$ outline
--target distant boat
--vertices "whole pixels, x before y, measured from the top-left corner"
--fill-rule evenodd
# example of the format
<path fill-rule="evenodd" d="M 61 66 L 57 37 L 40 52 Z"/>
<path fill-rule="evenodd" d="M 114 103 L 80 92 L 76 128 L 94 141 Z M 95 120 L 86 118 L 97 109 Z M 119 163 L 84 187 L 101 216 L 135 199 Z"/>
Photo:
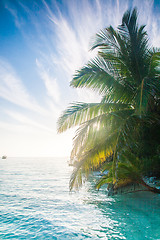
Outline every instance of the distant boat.
<path fill-rule="evenodd" d="M 3 158 L 1 159 L 6 159 L 8 157 L 5 155 L 1 157 Z"/>

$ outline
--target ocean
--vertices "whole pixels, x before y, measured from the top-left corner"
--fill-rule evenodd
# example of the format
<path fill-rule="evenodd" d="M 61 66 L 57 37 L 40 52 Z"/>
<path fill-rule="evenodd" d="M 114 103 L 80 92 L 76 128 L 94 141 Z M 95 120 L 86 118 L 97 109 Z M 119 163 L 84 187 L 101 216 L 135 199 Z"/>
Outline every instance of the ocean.
<path fill-rule="evenodd" d="M 35 239 L 40 240 L 55 239 L 66 240 L 75 239 L 111 239 L 116 240 L 120 239 L 135 240 L 153 239 L 156 240 L 160 239 L 160 195 L 148 192 L 131 193 L 112 197 L 107 195 L 106 187 L 105 186 L 99 191 L 95 190 L 94 185 L 95 176 L 91 176 L 88 182 L 78 191 L 69 192 L 69 180 L 72 169 L 67 163 L 68 158 L 8 158 L 0 161 L 0 239 Z"/>

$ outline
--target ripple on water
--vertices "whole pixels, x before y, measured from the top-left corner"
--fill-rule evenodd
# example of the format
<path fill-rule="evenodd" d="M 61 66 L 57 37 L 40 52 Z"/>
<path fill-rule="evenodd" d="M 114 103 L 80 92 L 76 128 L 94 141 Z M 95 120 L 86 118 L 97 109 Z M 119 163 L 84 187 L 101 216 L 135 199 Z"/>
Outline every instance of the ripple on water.
<path fill-rule="evenodd" d="M 59 163 L 56 159 L 26 159 L 17 158 L 9 159 L 0 163 L 0 172 L 1 176 L 0 185 L 0 239 L 61 239 L 59 240 L 68 239 L 117 239 L 138 240 L 151 239 L 155 240 L 160 239 L 160 231 L 159 227 L 160 217 L 160 196 L 155 194 L 147 193 L 127 194 L 122 196 L 108 197 L 104 187 L 97 193 L 92 182 L 86 184 L 80 191 L 69 194 L 68 187 L 69 177 L 72 169 L 68 167 L 66 159 L 59 159 Z"/>

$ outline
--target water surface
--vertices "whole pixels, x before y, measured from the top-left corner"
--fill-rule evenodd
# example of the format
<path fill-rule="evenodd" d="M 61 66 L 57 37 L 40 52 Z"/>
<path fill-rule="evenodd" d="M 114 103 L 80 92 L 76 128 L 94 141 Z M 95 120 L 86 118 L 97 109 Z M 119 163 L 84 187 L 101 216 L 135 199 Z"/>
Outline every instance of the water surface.
<path fill-rule="evenodd" d="M 108 197 L 104 187 L 98 193 L 94 188 L 92 181 L 88 183 L 78 192 L 69 193 L 68 186 L 69 178 L 72 168 L 67 165 L 67 159 L 57 158 L 8 158 L 5 160 L 0 160 L 0 239 L 39 239 L 58 239 L 62 240 L 79 239 L 118 239 L 137 240 L 152 239 L 156 240 L 160 239 L 160 195 L 147 192 L 129 194 L 113 197 Z"/>

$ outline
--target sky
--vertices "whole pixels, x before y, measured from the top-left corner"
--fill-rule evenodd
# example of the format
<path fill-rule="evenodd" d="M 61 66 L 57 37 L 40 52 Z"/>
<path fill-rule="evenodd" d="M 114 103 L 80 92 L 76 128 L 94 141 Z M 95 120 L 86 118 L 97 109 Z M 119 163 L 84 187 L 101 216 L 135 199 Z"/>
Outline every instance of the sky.
<path fill-rule="evenodd" d="M 160 47 L 160 0 L 57 0 L 0 0 L 0 114 L 0 156 L 5 155 L 12 157 L 62 157 L 69 156 L 72 148 L 72 139 L 74 136 L 75 129 L 68 130 L 67 132 L 61 134 L 57 134 L 57 121 L 62 112 L 73 102 L 97 102 L 101 99 L 96 93 L 83 89 L 75 89 L 70 87 L 69 84 L 76 70 L 80 69 L 89 59 L 95 56 L 96 52 L 89 51 L 92 40 L 97 32 L 106 27 L 111 26 L 116 27 L 120 24 L 123 13 L 130 8 L 137 7 L 139 24 L 146 24 L 146 29 L 148 33 L 151 45 L 155 47 Z"/>

